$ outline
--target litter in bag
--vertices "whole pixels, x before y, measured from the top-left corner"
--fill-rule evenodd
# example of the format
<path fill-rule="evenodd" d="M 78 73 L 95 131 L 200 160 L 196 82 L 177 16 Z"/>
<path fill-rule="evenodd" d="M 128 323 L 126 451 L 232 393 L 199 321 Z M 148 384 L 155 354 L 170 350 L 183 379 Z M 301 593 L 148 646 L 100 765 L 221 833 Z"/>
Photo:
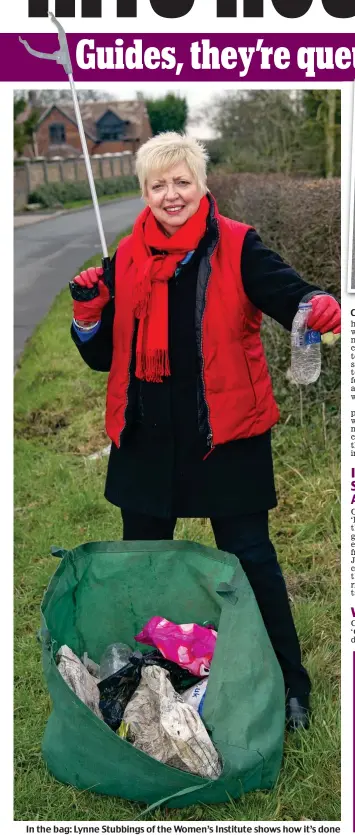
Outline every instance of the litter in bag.
<path fill-rule="evenodd" d="M 144 655 L 140 651 L 132 652 L 128 663 L 115 673 L 99 682 L 100 700 L 100 708 L 105 722 L 116 732 L 121 722 L 126 705 L 140 683 L 142 666 L 158 665 L 168 671 L 173 686 L 178 692 L 183 691 L 196 683 L 196 678 L 173 662 L 164 658 L 157 649 Z"/>
<path fill-rule="evenodd" d="M 192 623 L 178 625 L 162 617 L 156 616 L 150 619 L 135 638 L 137 642 L 157 647 L 163 656 L 185 668 L 195 675 L 201 677 L 208 676 L 217 638 L 217 632 L 213 629 L 208 628 Z"/>
<path fill-rule="evenodd" d="M 114 674 L 123 668 L 129 661 L 133 651 L 128 645 L 120 643 L 113 643 L 108 646 L 102 656 L 101 656 L 99 668 L 100 672 L 100 679 L 103 680 Z"/>
<path fill-rule="evenodd" d="M 88 657 L 88 653 L 85 651 L 81 659 L 81 660 L 85 668 L 87 669 L 91 676 L 97 680 L 101 679 L 100 678 L 100 667 L 98 664 Z"/>
<path fill-rule="evenodd" d="M 205 678 L 187 690 L 182 694 L 183 701 L 193 707 L 199 714 L 201 716 L 206 693 L 207 686 L 208 682 L 208 678 Z"/>
<path fill-rule="evenodd" d="M 57 654 L 58 669 L 66 683 L 84 704 L 93 711 L 98 718 L 103 719 L 99 707 L 99 691 L 95 680 L 80 660 L 68 646 L 64 645 L 59 650 Z"/>
<path fill-rule="evenodd" d="M 164 658 L 160 651 L 156 649 L 151 652 L 147 653 L 143 656 L 143 660 L 144 666 L 149 666 L 153 665 L 162 667 L 164 669 L 169 673 L 171 682 L 175 690 L 179 693 L 183 693 L 187 689 L 200 682 L 200 677 L 192 674 L 187 670 L 168 658 Z"/>
<path fill-rule="evenodd" d="M 191 706 L 184 703 L 181 696 L 175 691 L 170 681 L 167 671 L 159 667 L 143 667 L 141 682 L 132 698 L 128 704 L 124 713 L 124 721 L 129 730 L 127 738 L 135 747 L 161 762 L 178 769 L 211 779 L 218 779 L 222 770 L 218 755 L 198 713 Z"/>
<path fill-rule="evenodd" d="M 146 804 L 163 803 L 164 807 L 179 809 L 184 818 L 183 806 L 226 803 L 251 791 L 272 789 L 277 779 L 282 758 L 285 721 L 285 694 L 283 677 L 251 588 L 236 556 L 194 542 L 180 541 L 102 541 L 83 544 L 69 550 L 58 548 L 52 550 L 60 559 L 41 604 L 41 641 L 44 674 L 52 705 L 42 744 L 45 763 L 56 779 L 79 789 Z M 58 648 L 68 644 L 80 659 L 84 652 L 98 663 L 105 648 L 115 640 L 128 644 L 157 611 L 174 623 L 215 623 L 218 634 L 203 709 L 203 721 L 223 763 L 222 775 L 212 781 L 169 766 L 143 753 L 113 732 L 75 695 L 59 672 L 55 659 Z"/>
<path fill-rule="evenodd" d="M 132 654 L 129 663 L 127 664 L 117 672 L 105 679 L 99 682 L 98 687 L 100 695 L 99 707 L 105 722 L 115 731 L 119 728 L 122 720 L 125 708 L 139 684 L 141 679 L 142 653 L 138 652 Z"/>

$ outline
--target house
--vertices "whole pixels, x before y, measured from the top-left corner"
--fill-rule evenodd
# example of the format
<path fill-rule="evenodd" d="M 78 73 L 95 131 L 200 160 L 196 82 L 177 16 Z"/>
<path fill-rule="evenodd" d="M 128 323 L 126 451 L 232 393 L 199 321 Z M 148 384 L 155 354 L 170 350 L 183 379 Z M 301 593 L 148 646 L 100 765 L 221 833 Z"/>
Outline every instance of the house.
<path fill-rule="evenodd" d="M 132 101 L 86 102 L 80 105 L 85 134 L 90 155 L 121 152 L 127 150 L 135 153 L 141 145 L 153 135 L 145 103 L 141 99 Z M 49 107 L 39 107 L 40 116 L 33 135 L 33 148 L 26 146 L 24 156 L 41 156 L 49 159 L 58 156 L 63 158 L 82 155 L 82 148 L 73 105 L 58 102 Z M 24 121 L 29 117 L 30 105 L 18 117 L 17 122 Z"/>

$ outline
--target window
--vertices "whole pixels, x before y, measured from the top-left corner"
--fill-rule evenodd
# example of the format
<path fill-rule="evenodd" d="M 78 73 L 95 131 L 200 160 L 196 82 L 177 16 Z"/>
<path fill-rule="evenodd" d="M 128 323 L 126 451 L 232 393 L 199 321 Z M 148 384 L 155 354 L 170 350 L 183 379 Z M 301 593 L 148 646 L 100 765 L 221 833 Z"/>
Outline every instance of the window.
<path fill-rule="evenodd" d="M 122 120 L 115 114 L 111 111 L 107 111 L 97 122 L 97 133 L 99 141 L 118 141 L 125 135 L 125 122 Z"/>
<path fill-rule="evenodd" d="M 52 123 L 49 127 L 49 136 L 51 144 L 63 144 L 66 138 L 65 133 L 65 125 L 62 123 Z"/>
<path fill-rule="evenodd" d="M 120 139 L 122 135 L 122 130 L 120 126 L 112 127 L 105 127 L 104 125 L 99 127 L 99 139 L 102 141 L 116 141 Z"/>

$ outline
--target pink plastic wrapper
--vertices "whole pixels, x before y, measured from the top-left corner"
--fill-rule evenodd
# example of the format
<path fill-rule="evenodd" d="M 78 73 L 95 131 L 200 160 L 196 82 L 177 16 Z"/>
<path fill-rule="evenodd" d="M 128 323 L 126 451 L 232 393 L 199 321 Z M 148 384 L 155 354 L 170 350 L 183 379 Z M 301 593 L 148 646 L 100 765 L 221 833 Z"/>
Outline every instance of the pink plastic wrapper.
<path fill-rule="evenodd" d="M 135 638 L 137 642 L 156 647 L 166 659 L 173 661 L 194 675 L 203 677 L 209 674 L 217 637 L 217 633 L 214 629 L 201 626 L 193 623 L 178 625 L 163 618 L 156 616 L 149 620 L 142 630 Z"/>

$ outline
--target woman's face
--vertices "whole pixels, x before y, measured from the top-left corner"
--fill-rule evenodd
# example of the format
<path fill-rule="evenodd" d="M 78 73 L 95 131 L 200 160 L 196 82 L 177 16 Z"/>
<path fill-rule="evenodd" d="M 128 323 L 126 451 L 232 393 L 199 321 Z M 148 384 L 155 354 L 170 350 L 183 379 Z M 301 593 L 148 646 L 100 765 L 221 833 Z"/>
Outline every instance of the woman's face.
<path fill-rule="evenodd" d="M 162 172 L 153 172 L 148 176 L 146 188 L 146 200 L 157 221 L 161 224 L 169 236 L 173 235 L 198 209 L 202 194 L 186 163 L 181 162 Z"/>

